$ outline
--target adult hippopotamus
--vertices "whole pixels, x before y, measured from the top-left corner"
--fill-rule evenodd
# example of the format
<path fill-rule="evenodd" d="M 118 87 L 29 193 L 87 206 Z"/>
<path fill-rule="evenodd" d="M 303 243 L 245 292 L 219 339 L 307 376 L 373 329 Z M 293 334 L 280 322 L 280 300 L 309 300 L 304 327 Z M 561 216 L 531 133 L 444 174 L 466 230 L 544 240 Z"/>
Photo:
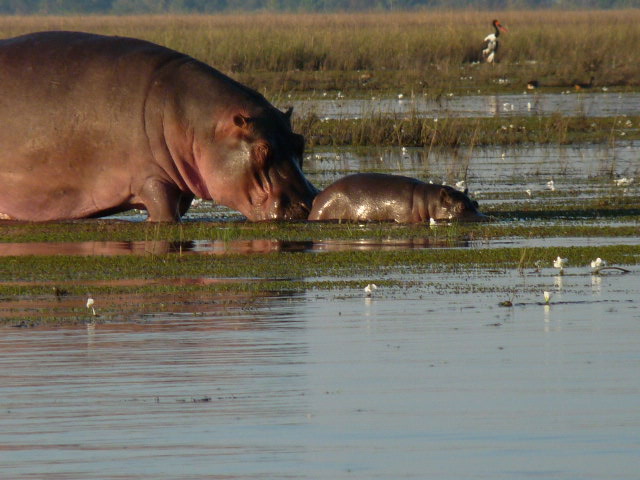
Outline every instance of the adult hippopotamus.
<path fill-rule="evenodd" d="M 472 201 L 466 194 L 448 186 L 425 183 L 416 179 L 403 176 L 372 173 L 363 173 L 346 176 L 336 181 L 320 193 L 315 199 L 308 220 L 394 221 L 400 223 L 417 223 L 435 221 L 483 221 L 487 218 L 477 210 L 477 202 Z"/>
<path fill-rule="evenodd" d="M 306 218 L 316 190 L 305 178 L 301 169 L 304 139 L 291 131 L 290 111 L 283 113 L 271 105 L 262 95 L 240 84 L 211 67 L 184 54 L 138 39 L 59 31 L 35 33 L 0 41 L 0 218 L 33 221 L 72 219 L 101 216 L 134 208 L 146 209 L 150 221 L 176 221 L 186 212 L 194 196 L 215 201 L 241 212 L 250 220 Z"/>

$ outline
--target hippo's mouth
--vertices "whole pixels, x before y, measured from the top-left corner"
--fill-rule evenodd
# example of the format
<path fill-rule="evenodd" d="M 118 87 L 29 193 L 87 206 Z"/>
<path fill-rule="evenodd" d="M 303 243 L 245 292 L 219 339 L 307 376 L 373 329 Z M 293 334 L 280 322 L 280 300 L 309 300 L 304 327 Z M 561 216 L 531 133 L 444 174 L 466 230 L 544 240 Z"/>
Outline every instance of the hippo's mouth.
<path fill-rule="evenodd" d="M 285 220 L 298 220 L 307 219 L 311 209 L 310 205 L 302 201 L 289 205 L 286 209 L 284 209 L 282 217 Z"/>

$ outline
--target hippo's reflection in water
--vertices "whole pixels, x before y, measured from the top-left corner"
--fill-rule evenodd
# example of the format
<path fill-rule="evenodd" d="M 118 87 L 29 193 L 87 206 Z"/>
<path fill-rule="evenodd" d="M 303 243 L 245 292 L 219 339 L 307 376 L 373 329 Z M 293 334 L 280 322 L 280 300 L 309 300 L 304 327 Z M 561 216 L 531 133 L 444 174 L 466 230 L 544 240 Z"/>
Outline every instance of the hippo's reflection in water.
<path fill-rule="evenodd" d="M 0 243 L 0 256 L 28 256 L 62 255 L 95 256 L 185 254 L 221 255 L 226 254 L 265 254 L 273 252 L 353 251 L 360 250 L 395 250 L 425 248 L 469 247 L 471 243 L 468 239 L 437 239 L 425 237 L 421 238 L 368 240 L 352 240 L 288 241 L 265 239 L 224 241 L 218 240 L 176 242 L 172 241 L 107 241 Z"/>

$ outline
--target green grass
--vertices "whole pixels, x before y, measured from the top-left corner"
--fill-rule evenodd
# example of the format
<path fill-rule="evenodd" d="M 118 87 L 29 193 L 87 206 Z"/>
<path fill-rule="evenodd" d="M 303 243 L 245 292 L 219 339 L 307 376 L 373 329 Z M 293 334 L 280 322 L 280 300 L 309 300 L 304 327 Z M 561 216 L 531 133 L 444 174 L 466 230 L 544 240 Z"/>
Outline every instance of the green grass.
<path fill-rule="evenodd" d="M 442 146 L 451 147 L 464 146 L 542 144 L 597 143 L 614 143 L 620 140 L 630 141 L 640 139 L 640 117 L 625 117 L 624 122 L 614 117 L 569 117 L 558 114 L 547 117 L 537 116 L 533 117 L 451 118 L 423 118 L 413 115 L 409 117 L 379 114 L 374 114 L 361 119 L 335 119 L 325 120 L 313 115 L 296 120 L 294 129 L 305 136 L 309 145 L 352 146 Z"/>

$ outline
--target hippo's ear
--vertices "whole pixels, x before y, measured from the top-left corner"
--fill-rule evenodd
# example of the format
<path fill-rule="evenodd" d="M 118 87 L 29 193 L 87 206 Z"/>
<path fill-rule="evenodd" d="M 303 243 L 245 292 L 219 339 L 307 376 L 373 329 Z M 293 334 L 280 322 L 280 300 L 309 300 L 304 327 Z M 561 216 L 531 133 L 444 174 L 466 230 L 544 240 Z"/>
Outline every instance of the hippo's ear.
<path fill-rule="evenodd" d="M 293 110 L 293 106 L 290 106 L 284 113 L 285 117 L 290 120 L 292 115 Z"/>
<path fill-rule="evenodd" d="M 236 126 L 242 129 L 247 129 L 249 124 L 250 118 L 245 116 L 241 114 L 237 114 L 233 117 L 233 121 Z"/>

